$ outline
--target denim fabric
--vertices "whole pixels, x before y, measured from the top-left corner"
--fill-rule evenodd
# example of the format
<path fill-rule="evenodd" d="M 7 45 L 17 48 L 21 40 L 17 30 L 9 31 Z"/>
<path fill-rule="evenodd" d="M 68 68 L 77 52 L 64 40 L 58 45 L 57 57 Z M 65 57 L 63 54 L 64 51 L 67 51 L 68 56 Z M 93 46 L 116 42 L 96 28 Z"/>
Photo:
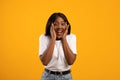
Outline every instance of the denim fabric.
<path fill-rule="evenodd" d="M 60 75 L 49 74 L 51 73 L 44 71 L 42 76 L 41 80 L 72 80 L 72 78 L 71 73 L 64 75 L 60 74 Z"/>

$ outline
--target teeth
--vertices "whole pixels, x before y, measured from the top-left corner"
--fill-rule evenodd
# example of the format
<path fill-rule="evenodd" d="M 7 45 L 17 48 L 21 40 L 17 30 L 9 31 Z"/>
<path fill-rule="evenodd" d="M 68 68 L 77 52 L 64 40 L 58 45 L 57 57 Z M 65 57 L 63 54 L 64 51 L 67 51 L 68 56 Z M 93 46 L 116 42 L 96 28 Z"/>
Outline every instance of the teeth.
<path fill-rule="evenodd" d="M 63 32 L 61 31 L 56 31 L 59 32 Z"/>

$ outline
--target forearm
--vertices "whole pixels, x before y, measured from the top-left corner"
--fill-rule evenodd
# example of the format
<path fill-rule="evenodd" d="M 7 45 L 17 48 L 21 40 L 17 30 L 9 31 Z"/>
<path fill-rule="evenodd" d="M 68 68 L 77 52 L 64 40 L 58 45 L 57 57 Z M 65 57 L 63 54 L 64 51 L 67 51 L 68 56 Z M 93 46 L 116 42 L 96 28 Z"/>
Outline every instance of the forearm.
<path fill-rule="evenodd" d="M 40 56 L 41 60 L 44 65 L 47 65 L 49 62 L 51 60 L 54 48 L 55 40 L 53 39 L 52 38 L 48 47 L 45 52 L 44 52 L 42 56 Z"/>
<path fill-rule="evenodd" d="M 71 50 L 68 44 L 66 39 L 64 38 L 63 37 L 62 42 L 63 48 L 65 57 L 67 62 L 68 62 L 69 65 L 72 65 L 74 62 L 76 58 L 76 56 Z"/>

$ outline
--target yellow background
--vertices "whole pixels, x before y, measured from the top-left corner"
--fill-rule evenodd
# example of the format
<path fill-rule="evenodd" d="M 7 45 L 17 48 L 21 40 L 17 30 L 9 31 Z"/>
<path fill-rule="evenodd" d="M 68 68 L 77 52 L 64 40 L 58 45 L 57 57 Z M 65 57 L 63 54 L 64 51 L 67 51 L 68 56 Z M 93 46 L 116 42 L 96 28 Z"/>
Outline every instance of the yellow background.
<path fill-rule="evenodd" d="M 71 24 L 72 28 L 72 33 L 76 34 L 77 38 L 77 57 L 76 61 L 72 67 L 73 80 L 120 80 L 120 1 L 118 0 L 57 0 L 4 0 L 0 0 L 0 80 L 40 80 L 40 78 L 44 69 L 44 68 L 38 56 L 39 40 L 38 40 L 40 35 L 45 32 L 45 27 L 47 20 L 52 13 L 55 12 L 61 12 L 65 14 L 68 18 Z"/>

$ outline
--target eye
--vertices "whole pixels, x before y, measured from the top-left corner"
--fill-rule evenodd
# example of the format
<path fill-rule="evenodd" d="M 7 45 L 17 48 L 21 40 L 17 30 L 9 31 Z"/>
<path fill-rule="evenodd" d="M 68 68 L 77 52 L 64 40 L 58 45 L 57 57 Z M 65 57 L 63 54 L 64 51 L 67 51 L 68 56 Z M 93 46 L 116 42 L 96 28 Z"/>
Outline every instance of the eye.
<path fill-rule="evenodd" d="M 58 26 L 58 24 L 56 23 L 54 23 L 54 26 Z"/>
<path fill-rule="evenodd" d="M 60 24 L 63 26 L 65 26 L 65 23 Z"/>

